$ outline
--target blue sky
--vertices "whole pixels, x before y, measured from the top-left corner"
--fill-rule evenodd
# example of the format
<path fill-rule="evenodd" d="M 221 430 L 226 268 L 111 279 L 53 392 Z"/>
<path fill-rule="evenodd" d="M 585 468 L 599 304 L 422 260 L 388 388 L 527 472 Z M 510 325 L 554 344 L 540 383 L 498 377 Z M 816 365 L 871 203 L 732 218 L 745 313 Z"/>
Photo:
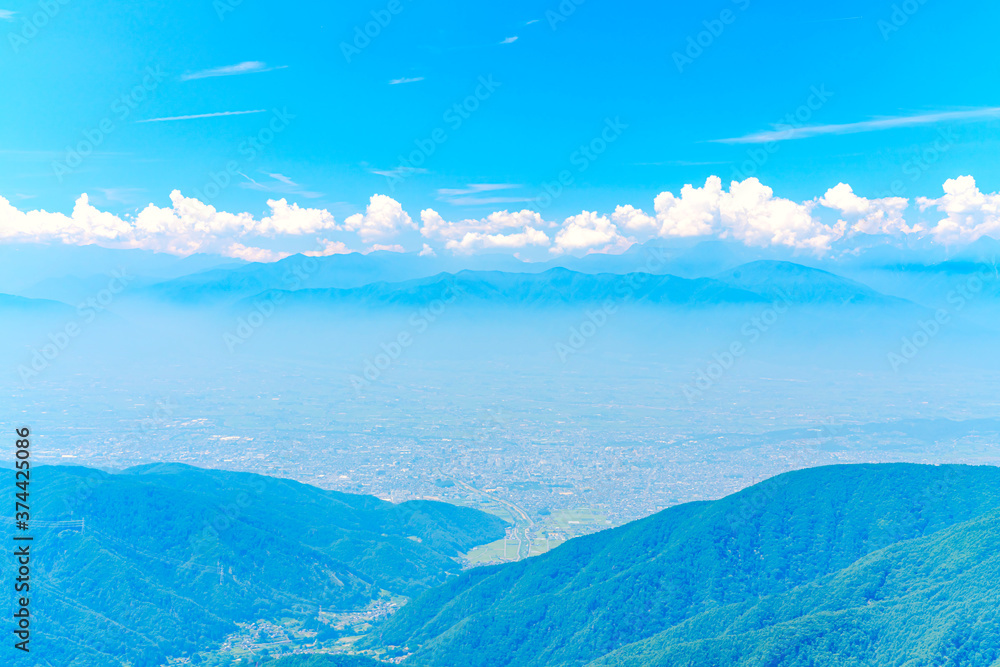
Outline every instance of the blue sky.
<path fill-rule="evenodd" d="M 586 210 L 608 213 L 624 203 L 651 210 L 656 195 L 719 176 L 724 184 L 753 175 L 779 195 L 801 203 L 844 181 L 861 197 L 940 197 L 945 180 L 970 174 L 984 193 L 1000 190 L 997 162 L 1000 100 L 990 79 L 1000 64 L 994 34 L 1000 11 L 996 3 L 966 1 L 801 3 L 749 0 L 684 3 L 516 2 L 469 6 L 407 0 L 280 5 L 253 0 L 208 0 L 134 4 L 51 0 L 51 4 L 8 1 L 0 6 L 3 104 L 0 108 L 0 194 L 21 210 L 40 208 L 69 214 L 81 192 L 100 210 L 127 216 L 152 203 L 165 208 L 174 189 L 228 211 L 265 215 L 272 197 L 328 211 L 340 221 L 364 209 L 373 194 L 389 195 L 414 217 L 431 207 L 447 220 L 483 217 L 494 211 L 529 207 L 569 169 L 573 181 L 541 213 L 557 222 Z M 752 138 L 799 114 L 776 144 L 754 143 Z M 94 152 L 77 162 L 68 150 L 98 139 Z M 235 174 L 226 188 L 205 187 L 229 166 Z M 579 150 L 593 141 L 604 151 L 589 156 Z M 258 137 L 260 150 L 247 150 L 247 138 Z M 267 134 L 278 111 L 281 131 Z M 355 40 L 367 26 L 374 38 Z"/>

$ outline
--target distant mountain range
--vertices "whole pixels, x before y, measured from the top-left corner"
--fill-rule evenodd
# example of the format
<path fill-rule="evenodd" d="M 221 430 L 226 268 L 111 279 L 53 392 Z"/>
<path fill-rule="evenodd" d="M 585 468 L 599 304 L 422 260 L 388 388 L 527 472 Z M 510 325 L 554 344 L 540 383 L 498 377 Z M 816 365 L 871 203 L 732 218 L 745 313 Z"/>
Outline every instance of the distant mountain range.
<path fill-rule="evenodd" d="M 44 299 L 36 299 L 4 294 L 0 294 L 0 312 L 30 314 L 67 315 L 74 313 L 75 309 L 62 302 Z"/>
<path fill-rule="evenodd" d="M 32 471 L 33 571 L 38 578 L 33 597 L 37 651 L 52 664 L 77 667 L 106 665 L 110 656 L 139 667 L 163 664 L 168 657 L 210 648 L 236 629 L 235 623 L 287 617 L 314 618 L 318 609 L 354 609 L 393 595 L 413 596 L 459 573 L 456 555 L 504 536 L 506 524 L 492 515 L 439 502 L 417 501 L 395 505 L 373 497 L 325 491 L 296 482 L 250 474 L 205 470 L 173 464 L 144 466 L 113 475 L 85 468 L 41 467 Z M 10 578 L 12 558 L 3 559 L 2 576 Z M 16 658 L 15 665 L 36 665 L 35 659 Z"/>
<path fill-rule="evenodd" d="M 915 304 L 879 293 L 861 284 L 824 271 L 786 262 L 758 261 L 712 278 L 685 279 L 676 276 L 641 273 L 621 274 L 589 274 L 558 268 L 539 273 L 515 273 L 464 271 L 397 283 L 377 283 L 351 289 L 301 289 L 293 291 L 270 290 L 239 302 L 238 308 L 245 309 L 262 300 L 278 302 L 288 305 L 316 307 L 351 306 L 364 308 L 415 307 L 438 300 L 466 305 L 522 307 L 531 308 L 588 304 L 635 302 L 651 305 L 702 307 L 725 305 L 761 305 L 778 301 L 799 305 L 857 305 L 916 308 Z"/>
<path fill-rule="evenodd" d="M 1000 657 L 1000 622 L 994 612 L 1000 598 L 1000 468 L 887 464 L 825 467 L 787 473 L 718 501 L 683 504 L 625 526 L 574 540 L 542 556 L 515 563 L 471 571 L 411 602 L 362 643 L 407 656 L 405 664 L 426 667 L 465 665 L 471 667 L 733 665 L 786 667 L 812 665 L 994 665 Z"/>
<path fill-rule="evenodd" d="M 968 276 L 994 264 L 1000 249 L 1000 242 L 985 238 L 950 254 L 938 246 L 907 247 L 874 237 L 868 245 L 859 241 L 851 253 L 836 250 L 821 257 L 784 248 L 754 248 L 732 241 L 692 239 L 655 239 L 616 255 L 595 253 L 580 257 L 565 256 L 542 263 L 524 262 L 510 255 L 436 256 L 381 251 L 364 254 L 355 253 L 318 257 L 295 255 L 273 263 L 249 263 L 212 255 L 194 255 L 185 259 L 139 250 L 113 250 L 97 247 L 9 245 L 0 248 L 0 291 L 27 297 L 61 300 L 72 305 L 102 289 L 110 271 L 125 269 L 131 280 L 123 299 L 196 306 L 227 305 L 270 290 L 351 290 L 382 283 L 403 284 L 444 275 L 487 274 L 553 275 L 554 268 L 587 275 L 649 274 L 690 279 L 713 279 L 758 294 L 773 293 L 775 287 L 793 287 L 804 300 L 810 291 L 832 303 L 846 298 L 852 303 L 868 303 L 880 293 L 937 308 L 944 304 L 949 292 Z M 1000 272 L 983 291 L 980 305 L 1000 300 Z"/>

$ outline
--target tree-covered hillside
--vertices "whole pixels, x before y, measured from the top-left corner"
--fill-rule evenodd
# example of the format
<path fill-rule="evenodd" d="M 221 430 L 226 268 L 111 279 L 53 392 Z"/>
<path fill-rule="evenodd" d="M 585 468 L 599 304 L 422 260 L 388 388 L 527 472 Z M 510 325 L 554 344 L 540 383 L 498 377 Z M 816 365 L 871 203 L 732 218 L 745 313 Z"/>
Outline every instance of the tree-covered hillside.
<path fill-rule="evenodd" d="M 983 615 L 995 601 L 989 585 L 991 550 L 1000 545 L 992 512 L 1000 507 L 1000 469 L 991 467 L 892 465 L 829 466 L 785 474 L 718 501 L 681 505 L 623 527 L 571 541 L 543 556 L 512 564 L 472 571 L 417 598 L 366 641 L 402 652 L 414 651 L 407 665 L 523 666 L 578 665 L 601 659 L 601 665 L 704 665 L 907 664 L 908 650 L 952 651 L 955 659 L 970 646 L 978 647 L 980 664 L 990 665 L 993 625 Z"/>
<path fill-rule="evenodd" d="M 325 609 L 356 609 L 389 594 L 412 595 L 444 581 L 460 569 L 453 556 L 504 535 L 505 522 L 479 511 L 435 502 L 388 503 L 373 497 L 330 492 L 291 481 L 250 474 L 203 470 L 181 465 L 155 465 L 113 474 L 83 468 L 41 467 L 32 471 L 31 500 L 33 533 L 32 556 L 33 656 L 44 656 L 52 665 L 160 665 L 167 657 L 210 647 L 236 628 L 237 621 L 314 615 L 321 604 Z M 3 559 L 3 577 L 9 581 L 12 559 Z M 18 664 L 35 665 L 30 656 L 18 656 Z"/>

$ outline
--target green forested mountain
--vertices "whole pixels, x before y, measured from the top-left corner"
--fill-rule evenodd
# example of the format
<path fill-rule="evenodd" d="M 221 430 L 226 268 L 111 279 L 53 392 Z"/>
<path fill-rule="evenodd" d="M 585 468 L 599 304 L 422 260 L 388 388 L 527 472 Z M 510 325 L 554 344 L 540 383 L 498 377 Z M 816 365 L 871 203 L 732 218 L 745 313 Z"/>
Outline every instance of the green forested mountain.
<path fill-rule="evenodd" d="M 73 665 L 161 665 L 167 657 L 210 647 L 236 628 L 234 622 L 315 614 L 320 604 L 326 610 L 362 608 L 371 601 L 391 594 L 412 595 L 440 583 L 460 570 L 453 557 L 463 550 L 503 537 L 505 525 L 500 519 L 475 510 L 434 502 L 388 503 L 373 497 L 330 492 L 291 481 L 250 474 L 203 470 L 181 465 L 154 465 L 111 474 L 83 468 L 41 467 L 32 471 L 31 498 L 33 531 L 32 594 L 34 636 L 31 656 L 16 656 L 17 664 Z M 2 576 L 10 582 L 12 558 L 2 559 Z"/>
<path fill-rule="evenodd" d="M 681 505 L 626 526 L 571 541 L 545 555 L 516 563 L 472 571 L 416 598 L 367 639 L 368 644 L 411 655 L 405 663 L 419 666 L 664 665 L 992 665 L 1000 655 L 1000 625 L 994 618 L 1000 595 L 1000 468 L 891 464 L 824 467 L 785 474 L 718 501 Z"/>

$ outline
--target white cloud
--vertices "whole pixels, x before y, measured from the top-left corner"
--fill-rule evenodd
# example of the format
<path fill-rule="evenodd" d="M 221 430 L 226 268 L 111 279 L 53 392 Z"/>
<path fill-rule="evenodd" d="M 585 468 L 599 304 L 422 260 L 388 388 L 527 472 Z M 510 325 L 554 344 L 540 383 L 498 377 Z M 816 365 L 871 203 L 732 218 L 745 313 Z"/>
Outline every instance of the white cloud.
<path fill-rule="evenodd" d="M 612 215 L 612 220 L 619 228 L 623 228 L 629 231 L 638 233 L 655 234 L 658 230 L 660 225 L 655 217 L 648 215 L 640 209 L 636 209 L 631 205 L 618 205 Z"/>
<path fill-rule="evenodd" d="M 83 245 L 113 241 L 124 235 L 130 234 L 132 228 L 127 223 L 112 215 L 98 210 L 90 204 L 88 194 L 82 194 L 77 200 L 70 216 L 59 213 L 51 213 L 41 210 L 22 212 L 12 205 L 7 199 L 0 197 L 0 239 L 7 241 L 24 242 L 36 242 L 57 241 L 68 244 Z"/>
<path fill-rule="evenodd" d="M 471 232 L 466 234 L 459 240 L 449 240 L 446 244 L 447 249 L 458 254 L 471 254 L 478 250 L 509 249 L 520 249 L 530 246 L 547 246 L 551 243 L 549 237 L 542 231 L 526 226 L 521 232 L 506 234 L 486 234 L 478 232 Z"/>
<path fill-rule="evenodd" d="M 10 10 L 0 9 L 0 20 L 4 20 L 13 21 L 15 16 L 16 12 Z"/>
<path fill-rule="evenodd" d="M 387 245 L 383 244 L 374 244 L 364 252 L 367 254 L 373 252 L 382 251 L 398 253 L 406 253 L 405 249 L 402 245 L 398 244 Z"/>
<path fill-rule="evenodd" d="M 841 183 L 826 192 L 818 201 L 822 206 L 840 211 L 842 217 L 841 221 L 852 232 L 871 234 L 910 234 L 921 230 L 919 225 L 912 227 L 907 225 L 904 216 L 910 200 L 900 197 L 889 197 L 877 199 L 869 199 L 856 195 L 850 185 Z"/>
<path fill-rule="evenodd" d="M 373 195 L 365 213 L 352 215 L 345 221 L 344 228 L 358 233 L 362 241 L 366 243 L 391 239 L 405 229 L 417 229 L 410 216 L 402 208 L 399 202 L 385 195 Z"/>
<path fill-rule="evenodd" d="M 689 184 L 682 187 L 680 197 L 676 197 L 673 193 L 666 191 L 659 194 L 653 201 L 657 219 L 661 226 L 660 236 L 699 236 L 712 234 L 717 224 L 719 203 L 723 195 L 721 179 L 713 176 L 707 179 L 704 187 L 696 188 Z"/>
<path fill-rule="evenodd" d="M 584 211 L 579 214 L 566 219 L 556 236 L 555 245 L 549 250 L 554 254 L 560 254 L 568 252 L 579 251 L 611 253 L 621 253 L 633 243 L 620 234 L 615 224 L 607 216 L 600 216 L 595 212 Z"/>
<path fill-rule="evenodd" d="M 288 234 L 295 235 L 315 234 L 320 231 L 338 229 L 334 217 L 330 212 L 324 209 L 311 209 L 301 208 L 295 203 L 289 205 L 285 198 L 278 200 L 268 200 L 267 204 L 271 209 L 271 215 L 262 219 L 257 227 L 258 233 L 266 235 Z"/>
<path fill-rule="evenodd" d="M 204 70 L 197 72 L 185 74 L 181 76 L 181 81 L 187 81 L 206 78 L 229 76 L 265 72 L 286 68 L 287 66 L 268 67 L 265 62 L 255 61 L 247 61 L 235 65 L 225 66 Z"/>
<path fill-rule="evenodd" d="M 323 238 L 318 241 L 323 249 L 302 253 L 307 256 L 322 257 L 340 254 L 349 254 L 353 252 L 343 241 L 333 241 Z"/>
<path fill-rule="evenodd" d="M 176 189 L 170 196 L 172 208 L 161 208 L 151 203 L 137 215 L 134 222 L 135 243 L 145 248 L 182 255 L 187 255 L 216 246 L 219 239 L 243 236 L 254 231 L 257 223 L 250 213 L 233 214 L 219 211 L 213 206 L 192 198 L 186 198 Z"/>
<path fill-rule="evenodd" d="M 511 212 L 505 210 L 493 213 L 483 219 L 466 219 L 456 222 L 445 221 L 440 214 L 432 209 L 426 209 L 421 212 L 421 234 L 428 239 L 444 241 L 446 249 L 459 254 L 469 254 L 478 250 L 501 249 L 518 249 L 530 246 L 548 246 L 550 242 L 549 236 L 537 228 L 547 226 L 539 213 L 527 210 Z M 512 230 L 520 230 L 512 233 L 504 233 Z"/>
<path fill-rule="evenodd" d="M 394 79 L 389 81 L 389 85 L 397 85 L 418 82 L 425 80 L 425 77 L 420 77 L 402 78 Z"/>
<path fill-rule="evenodd" d="M 445 221 L 434 209 L 426 209 L 420 212 L 422 224 L 421 231 L 422 236 L 430 239 L 445 240 L 458 240 L 469 233 L 496 234 L 505 230 L 533 227 L 537 228 L 547 226 L 540 214 L 534 211 L 526 210 L 511 212 L 505 210 L 493 213 L 483 219 L 466 219 L 456 222 Z"/>
<path fill-rule="evenodd" d="M 513 37 L 508 37 L 501 41 L 500 43 L 501 45 L 505 45 L 510 44 L 515 42 L 520 38 L 517 36 L 511 36 Z"/>
<path fill-rule="evenodd" d="M 723 190 L 720 177 L 711 176 L 702 188 L 686 185 L 682 188 L 680 198 L 666 191 L 657 196 L 654 203 L 658 221 L 661 225 L 660 236 L 702 236 L 713 235 L 724 239 L 731 238 L 753 246 L 779 245 L 823 251 L 844 234 L 844 225 L 827 226 L 812 216 L 813 202 L 797 203 L 787 199 L 774 197 L 773 190 L 753 178 L 731 183 L 729 193 Z"/>
<path fill-rule="evenodd" d="M 497 211 L 485 217 L 449 221 L 432 208 L 421 211 L 419 228 L 397 200 L 378 194 L 372 196 L 365 211 L 339 223 L 331 212 L 322 208 L 304 208 L 285 198 L 267 200 L 268 212 L 261 216 L 246 212 L 228 212 L 174 190 L 167 207 L 150 203 L 134 214 L 121 216 L 97 208 L 86 193 L 79 196 L 69 214 L 39 210 L 24 211 L 0 196 L 0 243 L 35 242 L 145 249 L 176 254 L 215 253 L 257 261 L 271 261 L 284 256 L 291 239 L 302 239 L 312 256 L 354 252 L 339 235 L 354 232 L 369 252 L 380 250 L 405 251 L 394 238 L 405 232 L 419 231 L 425 241 L 419 253 L 428 257 L 446 250 L 457 255 L 506 250 L 516 255 L 527 248 L 548 248 L 551 254 L 625 251 L 632 243 L 654 237 L 707 237 L 736 240 L 752 246 L 781 246 L 823 253 L 839 240 L 843 246 L 856 234 L 911 236 L 945 244 L 968 244 L 984 236 L 1000 238 L 1000 193 L 982 193 L 971 175 L 945 181 L 943 197 L 916 199 L 923 219 L 930 211 L 941 213 L 936 222 L 908 220 L 909 201 L 901 196 L 870 199 L 857 195 L 847 183 L 839 183 L 815 199 L 799 202 L 778 197 L 755 178 L 731 183 L 727 193 L 720 178 L 712 176 L 700 187 L 686 185 L 676 194 L 664 191 L 655 197 L 651 214 L 630 204 L 618 205 L 610 215 L 585 210 L 557 225 L 533 210 Z M 269 175 L 276 184 L 295 185 L 289 177 L 276 173 Z M 457 191 L 483 191 L 504 186 L 480 184 Z M 823 221 L 834 217 L 823 212 L 826 208 L 837 213 L 836 224 Z"/>
<path fill-rule="evenodd" d="M 177 189 L 170 194 L 171 206 L 165 207 L 149 204 L 134 216 L 125 218 L 98 209 L 91 204 L 87 193 L 78 198 L 70 215 L 41 210 L 22 212 L 0 196 L 0 240 L 11 242 L 59 242 L 76 245 L 98 244 L 108 247 L 139 248 L 182 255 L 208 252 L 257 261 L 270 261 L 288 255 L 245 243 L 249 237 L 272 238 L 277 235 L 304 236 L 338 228 L 331 213 L 322 209 L 304 209 L 285 200 L 269 200 L 270 215 L 258 220 L 250 213 L 229 213 L 193 198 L 185 197 Z"/>
<path fill-rule="evenodd" d="M 972 176 L 962 176 L 957 178 L 947 180 L 943 187 L 945 193 L 942 197 L 935 199 L 920 197 L 916 199 L 921 211 L 934 208 L 947 215 L 929 230 L 936 241 L 947 244 L 973 242 L 984 236 L 1000 238 L 1000 193 L 986 194 L 981 192 Z"/>
<path fill-rule="evenodd" d="M 289 256 L 292 253 L 281 253 L 266 249 L 245 246 L 239 243 L 232 243 L 220 253 L 226 256 L 238 258 L 252 262 L 274 262 Z"/>

